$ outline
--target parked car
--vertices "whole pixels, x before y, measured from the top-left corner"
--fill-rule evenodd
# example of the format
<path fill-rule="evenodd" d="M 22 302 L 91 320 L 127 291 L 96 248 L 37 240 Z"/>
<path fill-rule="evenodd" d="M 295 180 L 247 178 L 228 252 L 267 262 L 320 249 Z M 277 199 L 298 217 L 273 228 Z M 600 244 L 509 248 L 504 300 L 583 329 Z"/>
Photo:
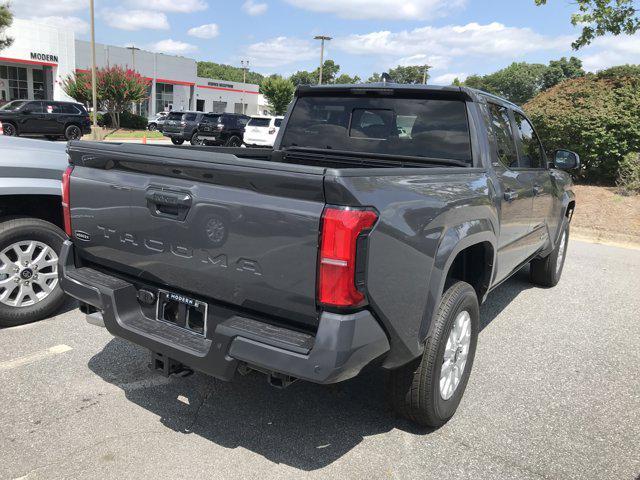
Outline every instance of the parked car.
<path fill-rule="evenodd" d="M 52 143 L 39 140 L 1 136 L 0 141 L 0 261 L 0 326 L 5 327 L 15 326 L 49 317 L 59 309 L 65 298 L 58 281 L 58 259 L 63 242 L 66 238 L 61 205 L 61 179 L 68 162 L 65 143 Z"/>
<path fill-rule="evenodd" d="M 169 112 L 160 112 L 154 117 L 149 119 L 147 129 L 150 131 L 154 131 L 158 130 L 161 131 L 167 116 L 168 116 Z"/>
<path fill-rule="evenodd" d="M 272 148 L 273 146 L 283 120 L 283 117 L 261 116 L 263 117 L 252 117 L 246 127 L 244 137 L 244 144 L 249 147 L 267 147 Z"/>
<path fill-rule="evenodd" d="M 259 149 L 214 149 L 180 150 L 164 147 L 72 142 L 65 184 L 71 202 L 65 209 L 69 237 L 61 255 L 63 289 L 81 301 L 90 322 L 104 325 L 113 334 L 152 350 L 152 366 L 166 375 L 191 368 L 227 381 L 239 370 L 264 372 L 274 386 L 285 387 L 297 378 L 326 385 L 355 377 L 369 364 L 389 370 L 388 395 L 397 412 L 418 424 L 436 427 L 448 422 L 458 407 L 471 372 L 480 328 L 479 306 L 495 288 L 528 263 L 532 283 L 550 288 L 559 282 L 565 260 L 575 199 L 568 170 L 579 167 L 579 156 L 563 149 L 555 153 L 550 165 L 536 132 L 521 108 L 501 98 L 467 88 L 382 84 L 300 87 L 273 148 L 267 155 Z M 398 120 L 404 125 L 404 135 L 399 133 Z"/>
<path fill-rule="evenodd" d="M 191 143 L 195 145 L 199 144 L 214 145 L 229 147 L 242 147 L 245 128 L 251 117 L 242 114 L 222 113 L 223 114 L 207 113 L 198 126 L 196 134 Z"/>
<path fill-rule="evenodd" d="M 63 137 L 67 140 L 76 140 L 91 132 L 91 123 L 88 112 L 82 104 L 70 102 L 14 100 L 0 107 L 0 120 L 3 124 L 4 136 L 17 136 L 21 135 L 42 136 L 52 139 Z"/>
<path fill-rule="evenodd" d="M 191 141 L 193 135 L 197 130 L 199 124 L 205 114 L 203 112 L 191 111 L 173 111 L 168 114 L 164 123 L 162 132 L 164 136 L 169 137 L 174 145 L 181 145 L 186 141 Z"/>

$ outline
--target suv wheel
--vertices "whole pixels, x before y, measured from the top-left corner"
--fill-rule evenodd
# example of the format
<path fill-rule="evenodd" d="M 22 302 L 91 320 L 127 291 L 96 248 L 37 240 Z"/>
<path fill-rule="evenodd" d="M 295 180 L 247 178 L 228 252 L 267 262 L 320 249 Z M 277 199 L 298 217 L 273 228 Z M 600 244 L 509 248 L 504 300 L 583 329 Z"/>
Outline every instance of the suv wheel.
<path fill-rule="evenodd" d="M 0 326 L 6 327 L 20 325 L 45 318 L 56 312 L 66 299 L 58 283 L 58 255 L 66 236 L 57 226 L 43 220 L 30 218 L 21 218 L 7 221 L 0 224 Z"/>
<path fill-rule="evenodd" d="M 565 261 L 569 237 L 569 224 L 565 223 L 563 227 L 559 242 L 551 253 L 544 258 L 540 259 L 535 259 L 530 262 L 530 281 L 535 284 L 545 287 L 552 287 L 556 286 L 560 279 Z"/>
<path fill-rule="evenodd" d="M 171 142 L 175 145 L 181 145 L 184 143 L 184 139 L 182 138 L 175 137 L 171 137 Z"/>
<path fill-rule="evenodd" d="M 204 141 L 199 137 L 197 133 L 194 133 L 190 141 L 191 145 L 204 145 Z"/>
<path fill-rule="evenodd" d="M 17 136 L 17 132 L 16 128 L 13 124 L 9 123 L 3 123 L 3 134 L 6 136 Z"/>
<path fill-rule="evenodd" d="M 467 282 L 457 281 L 448 288 L 443 295 L 434 322 L 433 333 L 427 340 L 422 357 L 404 366 L 390 372 L 387 388 L 390 399 L 395 411 L 404 417 L 422 426 L 439 427 L 446 423 L 454 414 L 461 400 L 469 378 L 475 354 L 479 329 L 479 309 L 476 291 Z"/>
<path fill-rule="evenodd" d="M 150 131 L 154 131 L 157 130 L 157 124 L 153 123 L 150 123 L 148 126 L 148 130 Z"/>
<path fill-rule="evenodd" d="M 66 127 L 65 132 L 65 136 L 66 140 L 70 141 L 71 140 L 79 140 L 82 136 L 82 132 L 80 128 L 76 125 L 70 125 Z"/>
<path fill-rule="evenodd" d="M 242 141 L 239 137 L 234 135 L 228 139 L 224 146 L 227 147 L 241 147 L 242 143 Z"/>

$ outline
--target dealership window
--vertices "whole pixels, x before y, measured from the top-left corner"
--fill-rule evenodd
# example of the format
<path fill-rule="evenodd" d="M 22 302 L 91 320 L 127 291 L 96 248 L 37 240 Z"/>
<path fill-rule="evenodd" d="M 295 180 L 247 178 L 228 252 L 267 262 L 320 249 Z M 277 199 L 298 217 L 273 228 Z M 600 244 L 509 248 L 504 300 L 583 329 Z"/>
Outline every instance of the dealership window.
<path fill-rule="evenodd" d="M 46 95 L 44 79 L 44 70 L 34 69 L 33 72 L 33 85 L 34 99 L 42 100 L 46 99 Z"/>
<path fill-rule="evenodd" d="M 6 76 L 0 75 L 1 76 L 8 79 L 9 95 L 9 100 L 23 99 L 27 99 L 29 95 L 28 94 L 27 69 L 19 67 L 11 67 L 6 67 Z"/>
<path fill-rule="evenodd" d="M 234 106 L 234 113 L 239 114 L 244 114 L 247 110 L 248 104 L 239 103 L 235 103 Z"/>
<path fill-rule="evenodd" d="M 172 109 L 173 105 L 173 84 L 156 83 L 156 112 L 168 111 Z"/>

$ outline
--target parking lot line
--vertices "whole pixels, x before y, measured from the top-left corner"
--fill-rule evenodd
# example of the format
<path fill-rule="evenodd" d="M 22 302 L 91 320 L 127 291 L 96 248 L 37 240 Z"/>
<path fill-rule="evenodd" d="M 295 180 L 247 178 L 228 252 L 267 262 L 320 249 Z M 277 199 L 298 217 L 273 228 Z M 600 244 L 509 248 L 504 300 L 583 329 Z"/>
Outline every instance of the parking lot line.
<path fill-rule="evenodd" d="M 49 349 L 38 352 L 11 360 L 0 363 L 0 371 L 9 370 L 33 363 L 40 360 L 72 350 L 72 347 L 62 344 L 48 348 Z"/>

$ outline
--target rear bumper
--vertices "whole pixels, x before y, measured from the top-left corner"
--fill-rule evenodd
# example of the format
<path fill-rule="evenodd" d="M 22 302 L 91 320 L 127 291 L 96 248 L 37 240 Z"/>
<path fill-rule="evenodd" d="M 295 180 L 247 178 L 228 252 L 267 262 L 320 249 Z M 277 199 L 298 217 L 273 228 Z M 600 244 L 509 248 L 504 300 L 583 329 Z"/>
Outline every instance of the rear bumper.
<path fill-rule="evenodd" d="M 244 142 L 245 144 L 249 146 L 268 147 L 273 147 L 275 139 L 270 139 L 250 138 L 245 137 Z"/>
<path fill-rule="evenodd" d="M 103 324 L 112 334 L 174 359 L 194 369 L 224 380 L 232 380 L 240 361 L 264 371 L 274 372 L 322 384 L 336 383 L 356 376 L 365 366 L 388 351 L 389 345 L 386 335 L 374 317 L 367 310 L 345 315 L 322 312 L 317 333 L 313 336 L 264 323 L 237 315 L 219 322 L 210 316 L 206 338 L 145 316 L 137 300 L 137 290 L 132 284 L 89 268 L 75 268 L 72 242 L 66 240 L 60 256 L 60 284 L 65 292 L 99 311 L 90 316 L 90 324 Z"/>

